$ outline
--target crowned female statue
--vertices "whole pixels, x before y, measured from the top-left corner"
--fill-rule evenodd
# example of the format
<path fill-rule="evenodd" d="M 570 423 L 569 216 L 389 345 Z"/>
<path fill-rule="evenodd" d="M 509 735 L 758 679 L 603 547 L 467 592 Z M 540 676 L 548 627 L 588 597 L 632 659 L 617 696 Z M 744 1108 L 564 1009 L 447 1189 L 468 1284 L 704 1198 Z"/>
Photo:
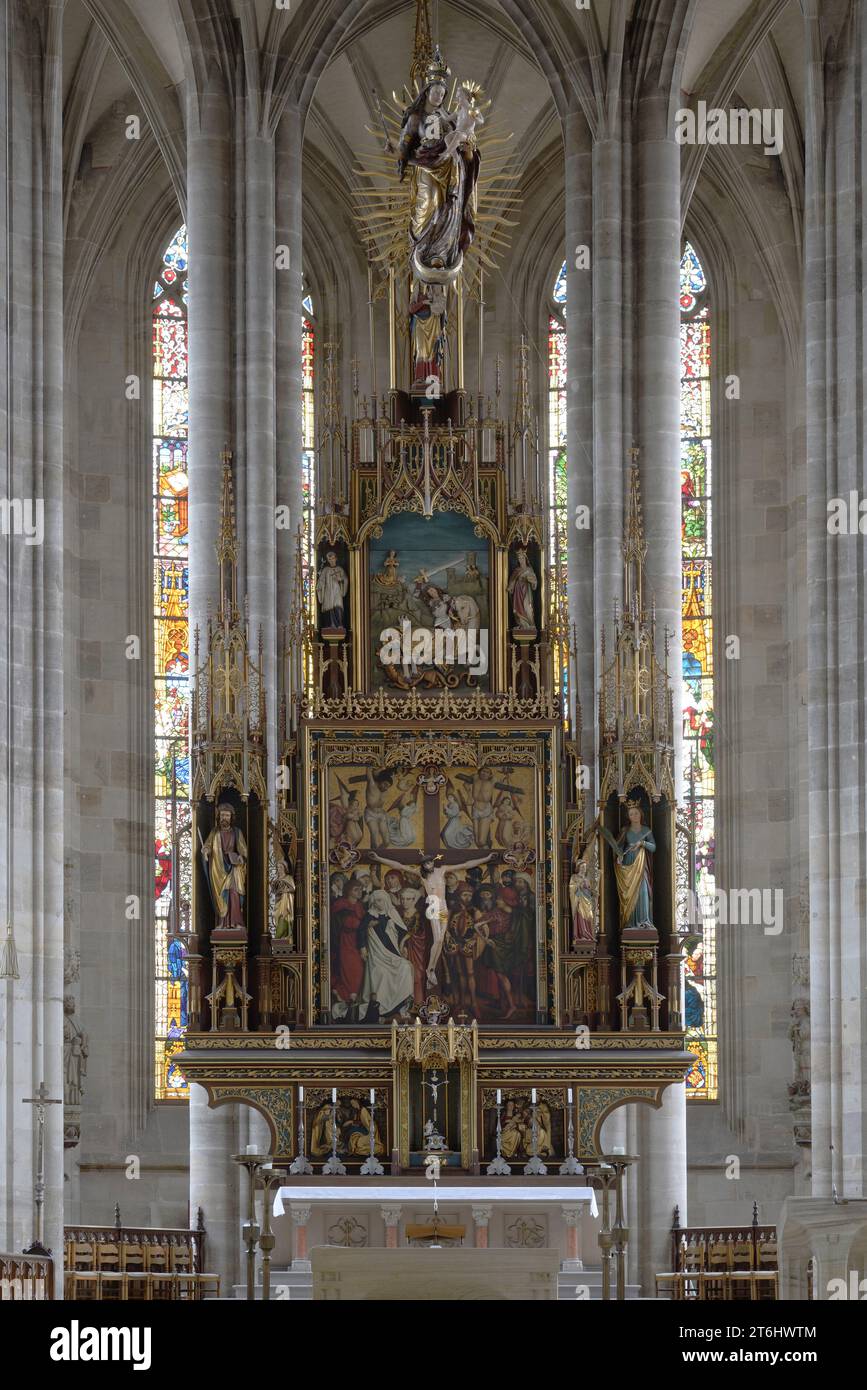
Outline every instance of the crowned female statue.
<path fill-rule="evenodd" d="M 621 930 L 653 927 L 651 862 L 649 856 L 657 850 L 655 840 L 649 827 L 644 825 L 641 805 L 638 801 L 628 800 L 627 805 L 628 823 L 616 839 L 603 827 L 602 834 L 614 853 L 614 868 L 619 901 Z"/>
<path fill-rule="evenodd" d="M 454 114 L 446 108 L 448 68 L 437 48 L 425 72 L 425 83 L 415 100 L 404 110 L 399 140 L 397 170 L 402 182 L 409 166 L 412 172 L 412 210 L 410 232 L 412 244 L 412 270 L 417 280 L 426 285 L 452 283 L 460 272 L 464 253 L 473 241 L 475 230 L 476 195 L 480 161 L 473 130 L 482 115 L 471 107 L 472 119 L 463 119 L 465 101 Z"/>

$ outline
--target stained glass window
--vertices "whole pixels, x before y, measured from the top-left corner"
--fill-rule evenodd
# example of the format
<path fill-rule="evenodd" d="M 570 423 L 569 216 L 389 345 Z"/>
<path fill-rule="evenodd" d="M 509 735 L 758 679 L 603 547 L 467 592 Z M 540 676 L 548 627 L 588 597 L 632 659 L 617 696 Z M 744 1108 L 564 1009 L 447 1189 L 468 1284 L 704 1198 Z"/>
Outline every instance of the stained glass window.
<path fill-rule="evenodd" d="M 567 486 L 567 331 L 560 317 L 551 312 L 548 327 L 548 465 L 550 558 L 555 608 L 568 623 L 567 584 L 567 539 L 568 517 Z M 565 314 L 567 277 L 567 269 L 564 261 L 551 293 L 552 300 L 560 312 Z M 567 670 L 555 669 L 555 678 L 561 690 L 564 711 L 568 708 Z M 559 667 L 561 654 L 559 646 L 555 645 L 555 664 Z"/>
<path fill-rule="evenodd" d="M 564 313 L 567 300 L 567 265 L 565 260 L 556 278 L 552 293 L 552 297 L 556 305 L 564 306 Z"/>
<path fill-rule="evenodd" d="M 687 1095 L 694 1100 L 718 1098 L 716 923 L 713 911 L 715 882 L 714 672 L 713 661 L 712 543 L 712 464 L 710 384 L 711 334 L 706 277 L 694 248 L 687 242 L 681 262 L 680 300 L 681 318 L 681 474 L 682 516 L 683 720 L 685 765 L 694 785 L 696 844 L 696 892 L 703 922 L 686 941 L 685 1015 L 688 1048 L 696 1059 L 687 1080 Z"/>
<path fill-rule="evenodd" d="M 305 607 L 311 613 L 313 601 L 311 579 L 314 569 L 314 519 L 316 477 L 315 472 L 316 449 L 315 426 L 315 331 L 312 321 L 306 316 L 302 319 L 302 498 L 303 504 L 302 527 L 302 558 Z M 309 295 L 304 300 L 304 308 L 312 314 L 312 301 Z"/>
<path fill-rule="evenodd" d="M 188 1018 L 188 972 L 185 947 L 176 932 L 185 925 L 190 893 L 189 840 L 180 833 L 189 823 L 190 767 L 188 743 L 189 689 L 187 444 L 188 435 L 187 250 L 186 227 L 180 227 L 164 252 L 153 292 L 153 422 L 155 809 L 154 864 L 156 996 L 155 1041 L 155 1096 L 159 1101 L 189 1098 L 188 1086 L 173 1059 L 181 1051 Z"/>

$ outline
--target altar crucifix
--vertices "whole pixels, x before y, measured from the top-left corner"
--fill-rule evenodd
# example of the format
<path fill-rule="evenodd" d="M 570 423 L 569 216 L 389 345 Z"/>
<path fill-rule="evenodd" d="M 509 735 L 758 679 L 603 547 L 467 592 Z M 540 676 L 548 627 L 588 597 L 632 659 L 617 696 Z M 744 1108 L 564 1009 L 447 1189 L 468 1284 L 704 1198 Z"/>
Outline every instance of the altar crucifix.
<path fill-rule="evenodd" d="M 437 986 L 436 967 L 442 953 L 449 917 L 446 896 L 445 873 L 460 870 L 465 872 L 487 864 L 497 857 L 494 850 L 483 857 L 459 858 L 453 851 L 443 853 L 422 853 L 421 865 L 413 864 L 411 856 L 400 861 L 371 853 L 370 858 L 386 867 L 402 871 L 411 866 L 420 876 L 425 894 L 426 902 L 425 913 L 433 934 L 433 942 L 426 972 L 426 984 L 431 987 Z M 438 823 L 435 819 L 437 837 L 439 833 Z"/>
<path fill-rule="evenodd" d="M 373 757 L 331 777 L 329 788 L 330 929 L 331 1003 L 336 1021 L 371 1023 L 408 1016 L 435 995 L 446 999 L 455 1018 L 532 1020 L 535 1014 L 537 917 L 535 804 L 532 785 L 513 768 L 420 761 L 417 765 L 384 767 Z"/>
<path fill-rule="evenodd" d="M 35 1238 L 32 1245 L 23 1253 L 48 1256 L 52 1253 L 43 1245 L 43 1211 L 45 1187 L 44 1162 L 45 1143 L 44 1136 L 46 1105 L 63 1104 L 62 1100 L 49 1097 L 44 1081 L 40 1081 L 36 1096 L 23 1099 L 22 1103 L 34 1105 L 36 1109 L 37 1125 L 37 1151 L 34 1187 L 35 1221 Z"/>

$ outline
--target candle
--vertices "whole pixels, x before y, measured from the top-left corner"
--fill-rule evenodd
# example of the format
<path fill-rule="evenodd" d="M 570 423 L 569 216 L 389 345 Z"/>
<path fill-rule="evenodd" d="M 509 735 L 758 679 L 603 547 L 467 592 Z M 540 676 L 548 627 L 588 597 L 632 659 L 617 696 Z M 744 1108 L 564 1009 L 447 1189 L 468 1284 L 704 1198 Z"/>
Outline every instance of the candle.
<path fill-rule="evenodd" d="M 246 1145 L 246 1153 L 249 1155 L 256 1155 L 258 1151 L 258 1147 L 255 1143 Z"/>
<path fill-rule="evenodd" d="M 375 1103 L 375 1092 L 374 1088 L 370 1088 L 369 1096 L 370 1098 L 370 1104 L 372 1107 Z"/>
<path fill-rule="evenodd" d="M 573 1092 L 572 1088 L 568 1088 L 567 1094 L 568 1100 L 568 1104 L 572 1106 L 573 1100 Z"/>
<path fill-rule="evenodd" d="M 500 1089 L 497 1089 L 496 1094 L 496 1104 L 499 1106 L 502 1102 L 502 1093 Z"/>
<path fill-rule="evenodd" d="M 611 1151 L 613 1155 L 625 1155 L 625 1148 L 621 1146 L 614 1146 Z"/>
<path fill-rule="evenodd" d="M 336 1105 L 337 1099 L 337 1087 L 332 1088 L 332 1103 Z"/>
<path fill-rule="evenodd" d="M 531 1093 L 531 1102 L 534 1106 L 537 1102 L 537 1093 L 536 1088 L 532 1088 Z"/>
<path fill-rule="evenodd" d="M 302 1084 L 298 1090 L 299 1103 L 303 1103 L 304 1099 L 304 1088 Z"/>

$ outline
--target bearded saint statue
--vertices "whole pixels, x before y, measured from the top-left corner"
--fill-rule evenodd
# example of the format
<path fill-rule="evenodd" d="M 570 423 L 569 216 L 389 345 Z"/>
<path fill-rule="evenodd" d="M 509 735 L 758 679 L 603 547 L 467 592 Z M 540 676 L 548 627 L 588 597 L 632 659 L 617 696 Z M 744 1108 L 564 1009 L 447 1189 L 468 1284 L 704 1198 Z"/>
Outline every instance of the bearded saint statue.
<path fill-rule="evenodd" d="M 217 928 L 243 929 L 245 925 L 244 910 L 246 891 L 247 845 L 243 834 L 235 822 L 234 808 L 226 802 L 217 806 L 215 826 L 202 846 L 202 854 L 217 920 Z"/>

